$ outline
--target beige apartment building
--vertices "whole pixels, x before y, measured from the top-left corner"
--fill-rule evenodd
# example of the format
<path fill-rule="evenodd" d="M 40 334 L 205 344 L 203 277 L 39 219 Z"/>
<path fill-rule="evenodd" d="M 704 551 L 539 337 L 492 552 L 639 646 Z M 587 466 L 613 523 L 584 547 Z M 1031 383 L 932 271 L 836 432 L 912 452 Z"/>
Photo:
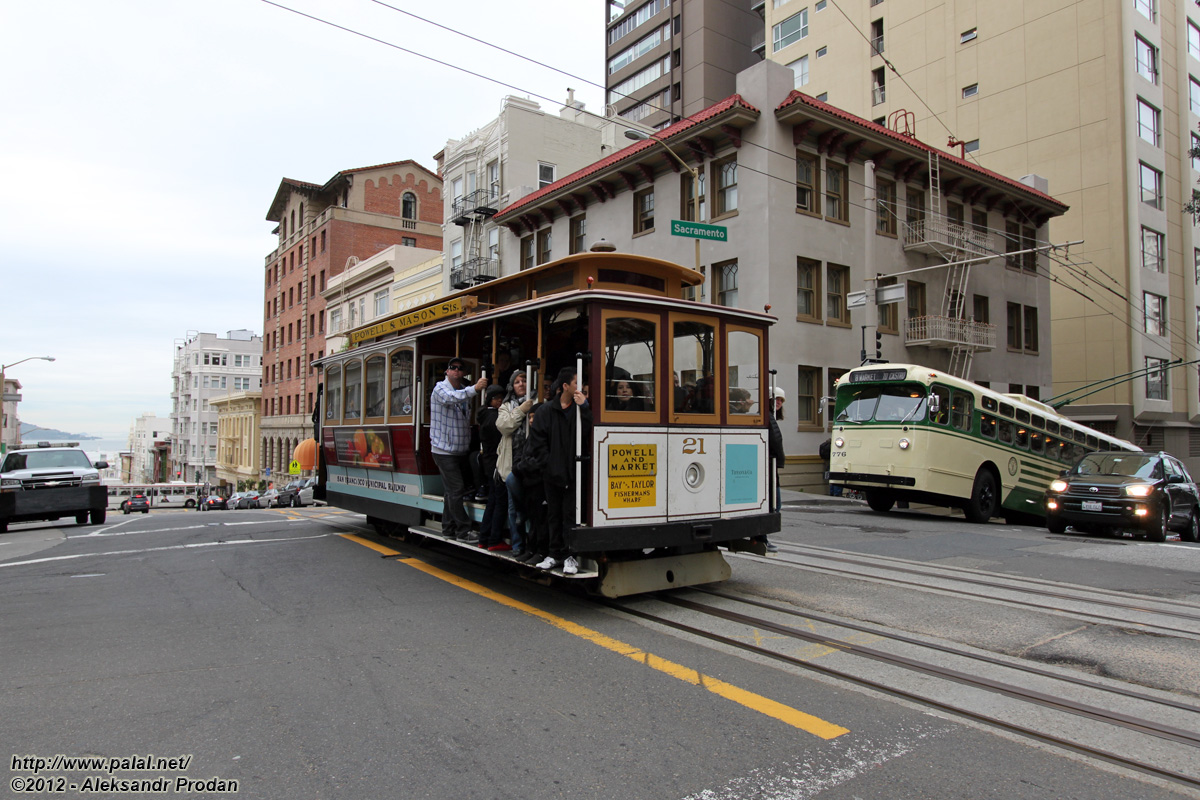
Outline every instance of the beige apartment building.
<path fill-rule="evenodd" d="M 259 430 L 261 390 L 232 394 L 210 401 L 210 406 L 217 412 L 218 460 L 216 466 L 216 479 L 223 495 L 249 488 L 258 486 L 260 478 L 259 443 Z"/>
<path fill-rule="evenodd" d="M 1194 218 L 1182 211 L 1200 174 L 1188 150 L 1200 143 L 1200 5 L 1182 0 L 1027 0 L 1004 3 L 964 0 L 949 4 L 929 4 L 921 0 L 862 0 L 834 4 L 821 0 L 746 0 L 763 11 L 766 58 L 791 67 L 796 89 L 894 129 L 915 132 L 916 137 L 1005 175 L 1037 174 L 1047 178 L 1050 193 L 1071 208 L 1048 225 L 1051 243 L 1082 242 L 1051 255 L 1045 265 L 1052 279 L 1053 396 L 1072 391 L 1080 398 L 1065 409 L 1069 415 L 1150 449 L 1164 448 L 1200 467 L 1200 384 L 1196 366 L 1185 364 L 1200 356 L 1200 243 Z M 995 237 L 1010 240 L 1024 223 L 1009 215 L 1009 230 L 993 222 Z M 1092 383 L 1132 373 L 1136 378 L 1088 395 Z M 963 203 L 964 186 L 942 191 L 945 202 Z"/>

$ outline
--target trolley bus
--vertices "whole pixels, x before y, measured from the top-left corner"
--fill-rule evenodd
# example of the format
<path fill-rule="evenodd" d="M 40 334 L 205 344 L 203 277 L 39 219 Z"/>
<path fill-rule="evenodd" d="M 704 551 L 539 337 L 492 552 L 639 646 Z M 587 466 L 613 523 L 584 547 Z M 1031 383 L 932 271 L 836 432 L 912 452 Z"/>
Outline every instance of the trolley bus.
<path fill-rule="evenodd" d="M 579 385 L 587 387 L 594 425 L 576 454 L 578 495 L 575 525 L 569 526 L 565 543 L 582 565 L 577 575 L 552 572 L 560 578 L 588 581 L 588 589 L 610 597 L 727 579 L 731 573 L 720 548 L 766 552 L 758 538 L 780 529 L 780 514 L 773 504 L 775 471 L 768 466 L 768 331 L 774 316 L 683 299 L 686 289 L 703 281 L 701 273 L 663 260 L 608 252 L 586 252 L 462 289 L 443 299 L 348 332 L 351 348 L 315 362 L 323 374 L 317 416 L 322 419 L 320 482 L 328 504 L 361 513 L 383 534 L 439 537 L 443 509 L 441 477 L 430 454 L 430 395 L 452 356 L 467 363 L 467 384 L 481 374 L 505 383 L 513 368 L 525 369 L 533 398 L 541 398 L 560 367 L 579 364 Z M 616 398 L 618 378 L 634 388 L 637 404 Z M 480 522 L 485 504 L 466 503 L 469 516 Z M 529 574 L 547 574 L 512 562 Z M 497 559 L 508 555 L 475 549 Z"/>
<path fill-rule="evenodd" d="M 1099 450 L 1141 451 L 1139 447 L 1069 420 L 1047 405 L 1022 395 L 1000 393 L 939 371 L 912 364 L 875 364 L 853 369 L 837 380 L 830 454 L 830 484 L 862 491 L 872 510 L 888 512 L 898 500 L 961 508 L 971 522 L 985 522 L 995 515 L 1011 519 L 1024 515 L 1044 517 L 1043 499 L 1050 482 L 1088 452 Z"/>
<path fill-rule="evenodd" d="M 122 484 L 106 484 L 108 498 L 107 509 L 113 511 L 124 511 L 124 504 L 132 495 L 141 494 L 147 498 L 152 508 L 181 508 L 192 509 L 196 507 L 198 494 L 203 490 L 203 484 L 182 482 L 164 483 Z"/>

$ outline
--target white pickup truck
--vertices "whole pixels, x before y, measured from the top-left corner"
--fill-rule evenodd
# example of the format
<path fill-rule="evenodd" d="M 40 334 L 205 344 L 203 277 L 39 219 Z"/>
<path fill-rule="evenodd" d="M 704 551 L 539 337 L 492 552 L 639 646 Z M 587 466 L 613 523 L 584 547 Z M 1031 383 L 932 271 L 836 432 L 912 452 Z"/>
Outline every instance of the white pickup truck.
<path fill-rule="evenodd" d="M 87 524 L 90 515 L 92 525 L 105 522 L 107 509 L 107 489 L 101 484 L 99 471 L 109 466 L 104 460 L 92 463 L 77 443 L 41 443 L 15 450 L 6 454 L 0 467 L 0 532 L 6 531 L 9 523 L 40 520 L 56 520 L 63 517 L 74 517 L 77 524 Z"/>

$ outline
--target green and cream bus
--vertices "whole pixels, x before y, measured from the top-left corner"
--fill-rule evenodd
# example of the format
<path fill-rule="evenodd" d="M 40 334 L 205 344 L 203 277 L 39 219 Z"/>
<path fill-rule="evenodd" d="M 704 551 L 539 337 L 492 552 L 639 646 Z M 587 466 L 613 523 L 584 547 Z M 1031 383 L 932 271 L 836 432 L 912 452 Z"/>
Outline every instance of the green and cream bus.
<path fill-rule="evenodd" d="M 995 515 L 1009 518 L 1024 514 L 1044 517 L 1043 499 L 1049 483 L 1086 453 L 1097 450 L 1141 450 L 1134 445 L 1072 421 L 1045 404 L 1022 395 L 1000 393 L 940 371 L 910 364 L 871 364 L 849 371 L 837 381 L 830 453 L 830 484 L 862 491 L 873 510 L 889 511 L 898 500 L 962 508 L 969 521 L 985 522 Z"/>

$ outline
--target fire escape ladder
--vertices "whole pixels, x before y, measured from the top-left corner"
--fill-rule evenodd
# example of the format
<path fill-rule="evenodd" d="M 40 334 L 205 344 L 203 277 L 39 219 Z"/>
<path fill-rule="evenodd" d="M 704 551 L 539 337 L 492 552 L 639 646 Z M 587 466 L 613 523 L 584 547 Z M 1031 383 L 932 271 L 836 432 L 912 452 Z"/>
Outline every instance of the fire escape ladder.
<path fill-rule="evenodd" d="M 940 175 L 940 160 L 937 152 L 931 150 L 928 155 L 930 188 L 930 213 L 935 219 L 940 221 L 943 217 Z"/>

